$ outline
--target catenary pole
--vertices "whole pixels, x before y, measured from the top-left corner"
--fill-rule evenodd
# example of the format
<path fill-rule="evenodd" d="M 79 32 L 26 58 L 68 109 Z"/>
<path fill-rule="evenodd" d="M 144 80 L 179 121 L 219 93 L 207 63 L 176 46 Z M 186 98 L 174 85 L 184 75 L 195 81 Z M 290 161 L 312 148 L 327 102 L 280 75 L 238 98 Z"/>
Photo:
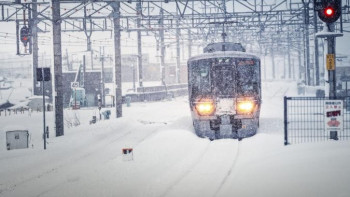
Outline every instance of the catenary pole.
<path fill-rule="evenodd" d="M 53 94 L 54 94 L 55 112 L 55 122 L 56 136 L 60 136 L 64 135 L 63 109 L 63 92 L 62 69 L 62 60 L 61 37 L 61 30 L 60 7 L 60 0 L 51 0 L 52 14 L 52 21 L 53 43 L 53 58 L 54 76 L 53 85 L 54 89 Z"/>

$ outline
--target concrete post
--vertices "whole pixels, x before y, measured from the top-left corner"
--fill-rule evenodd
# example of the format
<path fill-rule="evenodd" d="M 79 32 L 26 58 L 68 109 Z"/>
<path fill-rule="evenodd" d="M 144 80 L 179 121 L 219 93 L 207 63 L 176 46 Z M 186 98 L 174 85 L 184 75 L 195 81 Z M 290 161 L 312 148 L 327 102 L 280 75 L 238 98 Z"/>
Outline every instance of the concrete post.
<path fill-rule="evenodd" d="M 116 106 L 116 118 L 122 117 L 122 88 L 121 67 L 121 54 L 120 39 L 121 35 L 120 28 L 120 2 L 114 2 L 110 4 L 113 9 L 113 19 L 114 31 L 114 35 L 115 61 L 115 78 L 116 88 L 115 92 Z"/>
<path fill-rule="evenodd" d="M 142 43 L 141 26 L 142 8 L 141 1 L 138 1 L 136 5 L 137 17 L 138 15 L 137 22 L 137 28 L 138 28 L 137 32 L 137 36 L 138 54 L 138 62 L 139 80 L 139 87 L 143 87 L 143 74 L 142 57 Z"/>
<path fill-rule="evenodd" d="M 53 58 L 54 76 L 53 85 L 54 89 L 53 93 L 55 106 L 55 122 L 56 136 L 60 136 L 64 135 L 63 103 L 63 99 L 62 64 L 62 60 L 61 37 L 61 30 L 60 7 L 60 0 L 51 0 L 52 14 L 52 18 L 53 40 Z"/>
<path fill-rule="evenodd" d="M 33 83 L 32 91 L 32 95 L 39 95 L 39 94 L 36 87 L 37 80 L 36 82 L 36 70 L 38 67 L 38 37 L 37 26 L 38 22 L 37 19 L 38 15 L 37 10 L 37 3 L 36 5 L 37 0 L 33 0 L 32 9 L 32 22 L 31 26 L 32 30 L 32 43 L 33 47 L 32 56 L 32 65 L 33 65 L 32 69 Z"/>

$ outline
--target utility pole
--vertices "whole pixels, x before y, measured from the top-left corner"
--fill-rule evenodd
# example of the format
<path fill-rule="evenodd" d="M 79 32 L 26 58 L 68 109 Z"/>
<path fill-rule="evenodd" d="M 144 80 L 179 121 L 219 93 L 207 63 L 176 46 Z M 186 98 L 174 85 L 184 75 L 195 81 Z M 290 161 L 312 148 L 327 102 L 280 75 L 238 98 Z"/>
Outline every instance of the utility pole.
<path fill-rule="evenodd" d="M 35 95 L 39 95 L 37 91 L 36 84 L 37 83 L 36 78 L 36 70 L 38 67 L 38 33 L 37 29 L 38 19 L 37 21 L 38 16 L 37 7 L 37 3 L 36 5 L 37 0 L 33 0 L 32 9 L 32 20 L 31 24 L 32 32 L 32 43 L 33 47 L 32 58 L 32 62 L 33 66 L 32 71 L 33 81 L 32 94 Z M 44 89 L 44 86 L 43 87 Z"/>
<path fill-rule="evenodd" d="M 83 66 L 82 64 L 83 68 L 83 74 L 82 78 L 83 84 L 82 82 L 81 87 L 85 88 L 86 73 L 86 57 L 87 56 L 83 55 Z"/>
<path fill-rule="evenodd" d="M 305 44 L 306 45 L 305 47 L 306 53 L 304 58 L 306 59 L 305 72 L 306 74 L 305 79 L 306 85 L 311 85 L 310 64 L 310 51 L 309 34 L 309 4 L 308 0 L 307 1 L 307 2 L 304 0 L 302 0 L 304 7 L 304 21 L 305 25 L 304 26 Z"/>
<path fill-rule="evenodd" d="M 191 51 L 192 53 L 192 44 L 191 31 L 192 30 L 188 29 L 188 57 L 189 59 L 192 55 Z"/>
<path fill-rule="evenodd" d="M 68 50 L 66 47 L 66 55 L 67 61 L 66 61 L 67 63 L 67 67 L 68 71 L 72 71 L 73 70 L 72 66 L 69 61 L 69 57 Z"/>
<path fill-rule="evenodd" d="M 110 4 L 113 9 L 113 18 L 114 36 L 114 40 L 115 56 L 114 54 L 115 60 L 115 78 L 116 88 L 115 92 L 116 106 L 116 118 L 118 118 L 122 117 L 122 88 L 121 67 L 121 53 L 120 40 L 121 36 L 120 27 L 120 2 L 113 2 Z"/>
<path fill-rule="evenodd" d="M 45 77 L 44 68 L 41 69 L 42 75 L 42 88 L 43 104 L 43 132 L 44 146 L 44 150 L 46 150 L 46 119 L 45 112 L 46 108 L 45 99 Z"/>
<path fill-rule="evenodd" d="M 333 60 L 334 68 L 332 69 L 328 69 L 328 73 L 329 89 L 329 97 L 333 99 L 337 98 L 336 97 L 336 69 L 335 71 L 336 63 L 335 59 L 336 49 L 336 44 L 335 37 L 333 36 L 328 36 L 327 38 L 326 36 L 327 42 L 327 55 L 333 55 Z M 330 31 L 333 32 L 335 28 L 335 24 L 333 23 L 329 23 L 331 24 L 326 24 L 326 27 L 324 28 L 329 28 Z M 328 60 L 328 57 L 327 58 Z"/>
<path fill-rule="evenodd" d="M 275 59 L 274 54 L 274 47 L 272 42 L 272 47 L 270 48 L 271 52 L 272 64 L 272 78 L 275 79 L 275 61 L 274 57 Z"/>
<path fill-rule="evenodd" d="M 318 40 L 316 36 L 314 39 L 314 46 L 315 46 L 314 48 L 315 52 L 314 50 L 315 66 L 315 72 L 316 86 L 320 85 L 320 79 L 319 62 L 319 49 Z M 317 20 L 316 14 L 317 16 L 317 12 L 314 8 L 314 14 L 313 23 L 314 21 L 315 35 L 318 31 L 318 27 Z"/>
<path fill-rule="evenodd" d="M 100 46 L 100 59 L 102 67 L 101 70 L 101 88 L 102 106 L 105 106 L 105 84 L 104 75 L 105 77 L 104 70 L 104 65 L 105 57 L 104 46 L 102 46 L 102 51 Z"/>
<path fill-rule="evenodd" d="M 179 20 L 179 16 L 177 13 L 177 18 L 176 23 L 177 27 L 176 32 L 176 72 L 175 70 L 176 74 L 175 74 L 176 76 L 176 83 L 180 83 L 180 71 L 179 73 L 180 69 L 180 37 Z M 178 11 L 177 12 L 178 14 Z"/>
<path fill-rule="evenodd" d="M 93 50 L 90 51 L 91 65 L 91 70 L 94 70 L 94 66 L 93 57 Z"/>
<path fill-rule="evenodd" d="M 55 122 L 56 136 L 60 136 L 64 135 L 63 108 L 63 93 L 62 70 L 62 60 L 61 37 L 61 30 L 60 7 L 60 0 L 51 0 L 52 14 L 52 21 L 53 43 L 53 56 L 54 76 L 53 85 L 54 89 L 53 93 L 55 106 Z"/>
<path fill-rule="evenodd" d="M 139 87 L 143 87 L 143 76 L 142 59 L 142 44 L 141 29 L 141 25 L 142 11 L 142 7 L 141 0 L 140 0 L 136 3 L 137 17 L 137 28 L 138 28 L 137 32 L 137 36 L 138 52 L 138 61 L 139 79 Z"/>
<path fill-rule="evenodd" d="M 291 77 L 292 73 L 291 58 L 290 53 L 291 53 L 290 46 L 291 42 L 290 41 L 290 36 L 289 27 L 288 30 L 288 36 L 287 34 L 288 38 L 287 50 L 288 52 L 287 51 L 288 63 L 288 79 L 289 79 L 293 78 Z"/>
<path fill-rule="evenodd" d="M 161 59 L 161 79 L 162 85 L 166 86 L 165 77 L 165 53 L 164 36 L 164 26 L 163 15 L 163 11 L 161 8 L 160 12 L 161 18 L 159 23 L 160 27 L 159 33 L 160 35 L 160 41 L 161 55 L 160 53 Z"/>
<path fill-rule="evenodd" d="M 302 55 L 301 56 L 301 51 L 299 48 L 298 53 L 298 66 L 299 64 L 298 69 L 298 74 L 299 72 L 298 79 L 301 80 L 302 78 L 302 70 L 303 70 L 301 57 Z"/>

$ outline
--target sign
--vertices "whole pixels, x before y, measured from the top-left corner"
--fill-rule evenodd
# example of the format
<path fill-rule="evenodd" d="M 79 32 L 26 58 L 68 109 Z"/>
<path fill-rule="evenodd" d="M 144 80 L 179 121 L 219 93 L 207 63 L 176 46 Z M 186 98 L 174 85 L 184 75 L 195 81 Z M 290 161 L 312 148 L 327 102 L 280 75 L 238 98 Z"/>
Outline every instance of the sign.
<path fill-rule="evenodd" d="M 79 82 L 71 82 L 71 88 L 78 88 L 79 86 Z"/>
<path fill-rule="evenodd" d="M 343 131 L 343 101 L 341 100 L 326 100 L 324 101 L 325 111 L 325 128 L 326 136 L 327 136 L 332 132 L 337 132 L 339 136 L 339 134 Z"/>
<path fill-rule="evenodd" d="M 37 81 L 50 81 L 51 79 L 51 77 L 50 68 L 38 68 L 37 67 L 36 72 Z"/>
<path fill-rule="evenodd" d="M 335 55 L 333 54 L 327 54 L 326 59 L 326 64 L 327 70 L 335 70 Z"/>

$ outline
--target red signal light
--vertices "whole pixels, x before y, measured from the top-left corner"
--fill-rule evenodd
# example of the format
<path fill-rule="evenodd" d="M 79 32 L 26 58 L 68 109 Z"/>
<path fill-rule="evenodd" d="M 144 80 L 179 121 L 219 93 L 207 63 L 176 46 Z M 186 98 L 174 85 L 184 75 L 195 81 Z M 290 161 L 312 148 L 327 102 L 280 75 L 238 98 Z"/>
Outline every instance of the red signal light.
<path fill-rule="evenodd" d="M 330 8 L 326 8 L 325 11 L 324 10 L 326 16 L 328 17 L 332 17 L 334 15 L 334 11 L 333 8 L 329 7 Z"/>
<path fill-rule="evenodd" d="M 26 41 L 29 39 L 27 37 L 23 37 L 23 40 Z"/>

